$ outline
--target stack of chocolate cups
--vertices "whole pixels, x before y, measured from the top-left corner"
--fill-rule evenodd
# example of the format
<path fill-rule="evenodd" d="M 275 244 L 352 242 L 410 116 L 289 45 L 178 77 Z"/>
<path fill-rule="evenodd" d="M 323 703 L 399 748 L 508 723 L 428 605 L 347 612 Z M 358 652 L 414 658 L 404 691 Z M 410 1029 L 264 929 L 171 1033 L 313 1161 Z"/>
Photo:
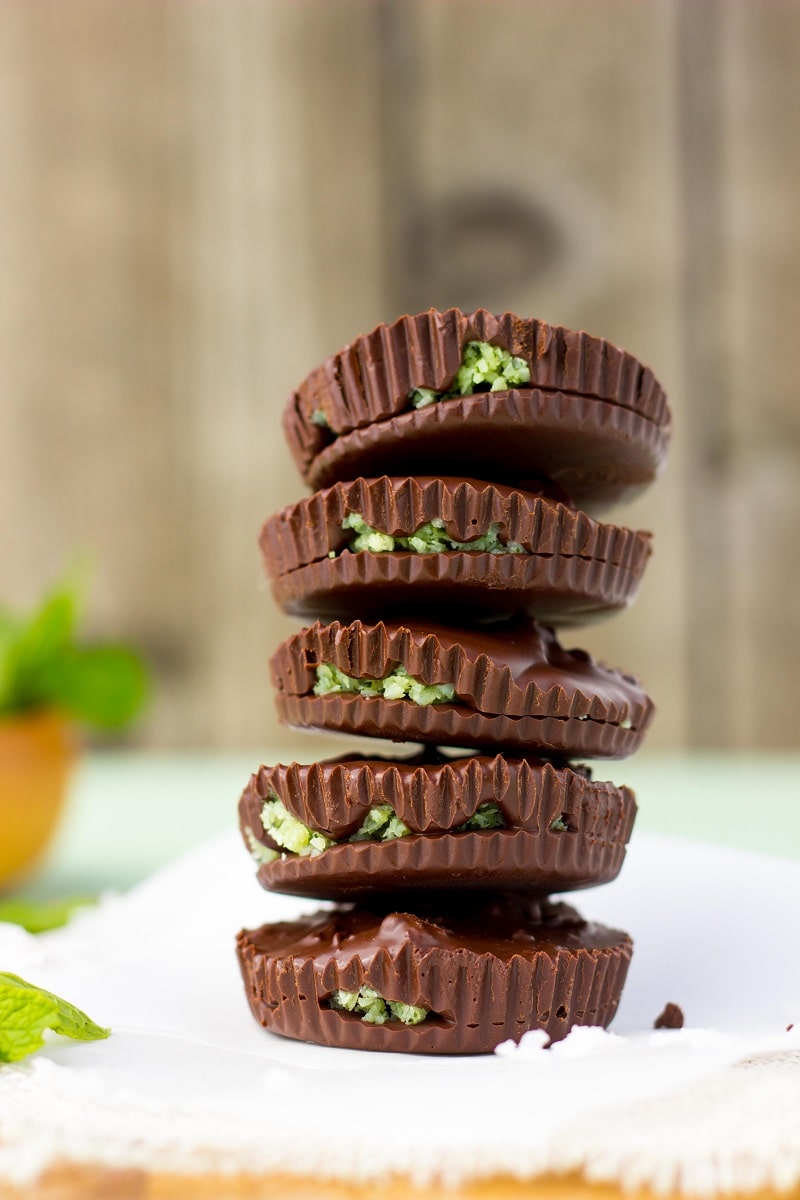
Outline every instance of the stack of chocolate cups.
<path fill-rule="evenodd" d="M 240 932 L 237 953 L 255 1019 L 274 1033 L 327 1045 L 427 1053 L 482 1053 L 536 1028 L 559 1040 L 576 1024 L 606 1026 L 616 1011 L 633 947 L 628 934 L 585 921 L 555 895 L 611 881 L 621 868 L 635 813 L 634 794 L 624 786 L 594 779 L 582 760 L 623 758 L 638 749 L 654 707 L 635 679 L 560 645 L 555 630 L 619 611 L 632 601 L 651 550 L 650 535 L 600 522 L 594 514 L 641 491 L 657 475 L 666 454 L 670 418 L 663 391 L 647 367 L 601 339 L 508 314 L 429 311 L 361 336 L 310 374 L 291 398 L 283 421 L 289 446 L 313 495 L 267 521 L 260 542 L 276 601 L 288 612 L 315 622 L 280 645 L 272 661 L 279 716 L 293 726 L 412 743 L 391 757 L 351 754 L 318 763 L 262 767 L 251 779 L 239 803 L 242 832 L 265 889 L 336 902 L 311 916 Z"/>

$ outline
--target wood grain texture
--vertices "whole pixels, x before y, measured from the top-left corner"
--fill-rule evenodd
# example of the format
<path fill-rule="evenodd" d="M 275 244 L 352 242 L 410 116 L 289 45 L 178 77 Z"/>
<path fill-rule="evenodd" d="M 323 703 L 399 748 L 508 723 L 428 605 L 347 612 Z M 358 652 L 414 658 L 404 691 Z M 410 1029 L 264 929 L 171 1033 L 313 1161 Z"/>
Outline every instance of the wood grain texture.
<path fill-rule="evenodd" d="M 756 11 L 744 1 L 722 9 L 724 40 L 731 48 L 724 61 L 723 81 L 726 119 L 725 223 L 730 251 L 730 299 L 725 352 L 729 359 L 729 439 L 725 491 L 727 508 L 723 519 L 728 549 L 727 580 L 733 598 L 728 642 L 715 638 L 719 657 L 733 659 L 732 695 L 737 699 L 728 711 L 727 743 L 738 748 L 750 744 L 773 750 L 798 743 L 787 716 L 797 702 L 800 653 L 800 605 L 796 602 L 800 575 L 800 406 L 796 392 L 800 354 L 795 330 L 800 329 L 800 254 L 797 213 L 800 171 L 796 132 L 800 123 L 800 73 L 795 69 L 800 37 L 800 10 L 796 5 L 770 0 Z"/>
<path fill-rule="evenodd" d="M 565 635 L 569 645 L 582 645 L 607 661 L 640 674 L 659 701 L 659 717 L 648 740 L 651 745 L 683 745 L 689 730 L 684 549 L 681 357 L 679 314 L 681 285 L 677 177 L 679 147 L 676 135 L 675 11 L 670 4 L 639 5 L 629 0 L 594 5 L 577 0 L 562 5 L 506 3 L 489 23 L 481 0 L 459 3 L 457 21 L 449 2 L 419 3 L 398 6 L 397 23 L 414 31 L 393 96 L 395 124 L 413 120 L 413 160 L 397 169 L 414 184 L 406 203 L 411 223 L 387 232 L 402 243 L 394 257 L 411 271 L 398 294 L 407 308 L 484 305 L 546 315 L 548 320 L 607 336 L 648 361 L 670 390 L 677 431 L 668 473 L 647 497 L 617 512 L 616 519 L 656 531 L 656 550 L 633 610 L 613 622 Z M 534 49 L 535 68 L 521 74 L 510 67 L 514 47 Z M 410 116 L 403 118 L 407 95 L 413 96 Z"/>
<path fill-rule="evenodd" d="M 97 561 L 90 629 L 135 638 L 150 652 L 159 675 L 158 703 L 138 737 L 151 746 L 243 746 L 277 739 L 265 659 L 294 624 L 276 613 L 261 577 L 255 541 L 262 518 L 303 493 L 280 436 L 279 413 L 288 391 L 317 360 L 380 320 L 433 304 L 512 308 L 609 337 L 648 361 L 671 392 L 676 433 L 668 472 L 654 489 L 615 518 L 656 532 L 656 552 L 632 611 L 569 640 L 643 676 L 660 705 L 650 746 L 797 747 L 793 705 L 800 625 L 794 589 L 800 558 L 800 430 L 793 381 L 797 377 L 800 240 L 795 214 L 799 169 L 794 144 L 800 80 L 793 63 L 800 18 L 791 0 L 637 3 L 633 0 L 500 0 L 488 10 L 482 0 L 297 0 L 199 0 L 187 6 L 160 0 L 4 0 L 0 15 L 0 594 L 29 599 L 80 546 Z M 287 734 L 287 751 L 302 754 L 302 739 Z"/>

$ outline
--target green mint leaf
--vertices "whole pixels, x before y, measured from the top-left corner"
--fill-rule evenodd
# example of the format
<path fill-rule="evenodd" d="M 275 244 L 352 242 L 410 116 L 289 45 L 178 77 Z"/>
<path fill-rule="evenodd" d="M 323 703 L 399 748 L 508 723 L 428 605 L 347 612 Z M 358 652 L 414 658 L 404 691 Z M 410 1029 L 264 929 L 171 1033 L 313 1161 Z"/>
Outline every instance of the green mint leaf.
<path fill-rule="evenodd" d="M 59 997 L 33 985 L 13 974 L 0 972 L 0 1062 L 16 1062 L 37 1050 L 44 1044 L 44 1031 L 48 1029 L 75 1040 L 88 1041 L 103 1039 L 109 1036 L 110 1030 L 98 1026 L 83 1012 Z"/>
<path fill-rule="evenodd" d="M 43 677 L 50 663 L 69 651 L 72 645 L 75 627 L 79 612 L 81 591 L 77 579 L 70 576 L 54 587 L 31 616 L 23 619 L 4 613 L 0 635 L 0 710 L 23 709 L 45 703 L 47 698 L 46 684 Z"/>
<path fill-rule="evenodd" d="M 43 673 L 51 702 L 76 718 L 100 727 L 111 729 L 124 725 L 140 710 L 147 696 L 147 674 L 141 659 L 131 650 L 122 646 L 105 645 L 85 648 L 74 648 L 59 659 L 51 662 Z"/>
<path fill-rule="evenodd" d="M 33 666 L 63 652 L 72 642 L 79 611 L 79 594 L 77 585 L 66 579 L 47 595 L 39 608 L 23 626 L 18 646 L 18 656 L 27 658 L 29 665 Z"/>
<path fill-rule="evenodd" d="M 39 901 L 26 899 L 8 898 L 0 899 L 0 922 L 15 924 L 34 934 L 65 926 L 77 909 L 94 905 L 97 901 L 90 897 L 72 897 L 65 899 Z"/>
<path fill-rule="evenodd" d="M 0 714 L 12 707 L 14 688 L 13 651 L 16 633 L 16 627 L 11 614 L 4 610 L 0 610 Z"/>
<path fill-rule="evenodd" d="M 47 708 L 61 709 L 68 715 L 105 728 L 117 728 L 131 719 L 141 707 L 145 697 L 147 682 L 145 668 L 136 654 L 126 647 L 110 645 L 84 648 L 76 644 L 75 632 L 86 587 L 86 571 L 79 564 L 50 590 L 40 605 L 31 613 L 19 615 L 0 605 L 0 716 Z"/>

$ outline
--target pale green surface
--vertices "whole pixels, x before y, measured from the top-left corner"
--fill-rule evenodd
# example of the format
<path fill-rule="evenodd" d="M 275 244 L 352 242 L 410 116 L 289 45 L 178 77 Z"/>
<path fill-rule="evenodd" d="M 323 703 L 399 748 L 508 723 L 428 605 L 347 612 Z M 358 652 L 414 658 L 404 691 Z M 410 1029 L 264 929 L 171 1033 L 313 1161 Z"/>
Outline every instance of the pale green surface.
<path fill-rule="evenodd" d="M 258 762 L 287 761 L 297 754 L 296 743 L 293 756 L 284 745 L 240 755 L 172 755 L 108 753 L 89 755 L 76 775 L 68 812 L 53 850 L 38 876 L 29 880 L 25 889 L 29 894 L 54 895 L 128 887 L 184 850 L 223 830 L 237 828 L 237 799 Z M 779 855 L 800 857 L 800 756 L 660 756 L 643 754 L 632 760 L 596 766 L 595 776 L 629 784 L 636 789 L 639 806 L 637 827 Z M 351 748 L 351 742 L 308 738 L 307 762 L 325 754 L 332 756 Z M 249 869 L 243 847 L 243 869 Z"/>

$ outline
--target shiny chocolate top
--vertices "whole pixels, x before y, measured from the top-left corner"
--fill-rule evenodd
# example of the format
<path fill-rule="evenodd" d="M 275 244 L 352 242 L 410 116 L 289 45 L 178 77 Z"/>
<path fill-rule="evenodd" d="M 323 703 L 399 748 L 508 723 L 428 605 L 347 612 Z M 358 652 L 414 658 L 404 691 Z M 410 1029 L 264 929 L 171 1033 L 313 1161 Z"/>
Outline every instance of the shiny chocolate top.
<path fill-rule="evenodd" d="M 323 968 L 328 961 L 358 958 L 365 967 L 379 954 L 386 951 L 393 959 L 406 948 L 424 952 L 434 950 L 490 955 L 506 963 L 517 957 L 530 959 L 543 952 L 554 956 L 560 951 L 599 950 L 619 944 L 620 932 L 586 922 L 568 905 L 551 903 L 520 894 L 498 894 L 489 899 L 472 897 L 464 892 L 455 903 L 443 906 L 441 899 L 426 903 L 425 898 L 415 898 L 414 913 L 373 908 L 367 905 L 345 905 L 291 922 L 281 922 L 247 933 L 256 951 L 267 955 L 312 960 L 316 968 Z"/>
<path fill-rule="evenodd" d="M 552 629 L 522 616 L 513 620 L 458 629 L 431 622 L 381 622 L 372 626 L 356 621 L 346 626 L 336 621 L 328 625 L 315 624 L 282 643 L 271 662 L 277 691 L 301 697 L 313 693 L 318 665 L 329 662 L 350 677 L 376 679 L 384 677 L 398 664 L 426 684 L 452 684 L 455 689 L 455 704 L 485 714 L 513 716 L 552 716 L 560 719 L 593 720 L 644 730 L 652 717 L 653 704 L 634 678 L 596 662 L 587 652 L 579 649 L 564 650 Z"/>

